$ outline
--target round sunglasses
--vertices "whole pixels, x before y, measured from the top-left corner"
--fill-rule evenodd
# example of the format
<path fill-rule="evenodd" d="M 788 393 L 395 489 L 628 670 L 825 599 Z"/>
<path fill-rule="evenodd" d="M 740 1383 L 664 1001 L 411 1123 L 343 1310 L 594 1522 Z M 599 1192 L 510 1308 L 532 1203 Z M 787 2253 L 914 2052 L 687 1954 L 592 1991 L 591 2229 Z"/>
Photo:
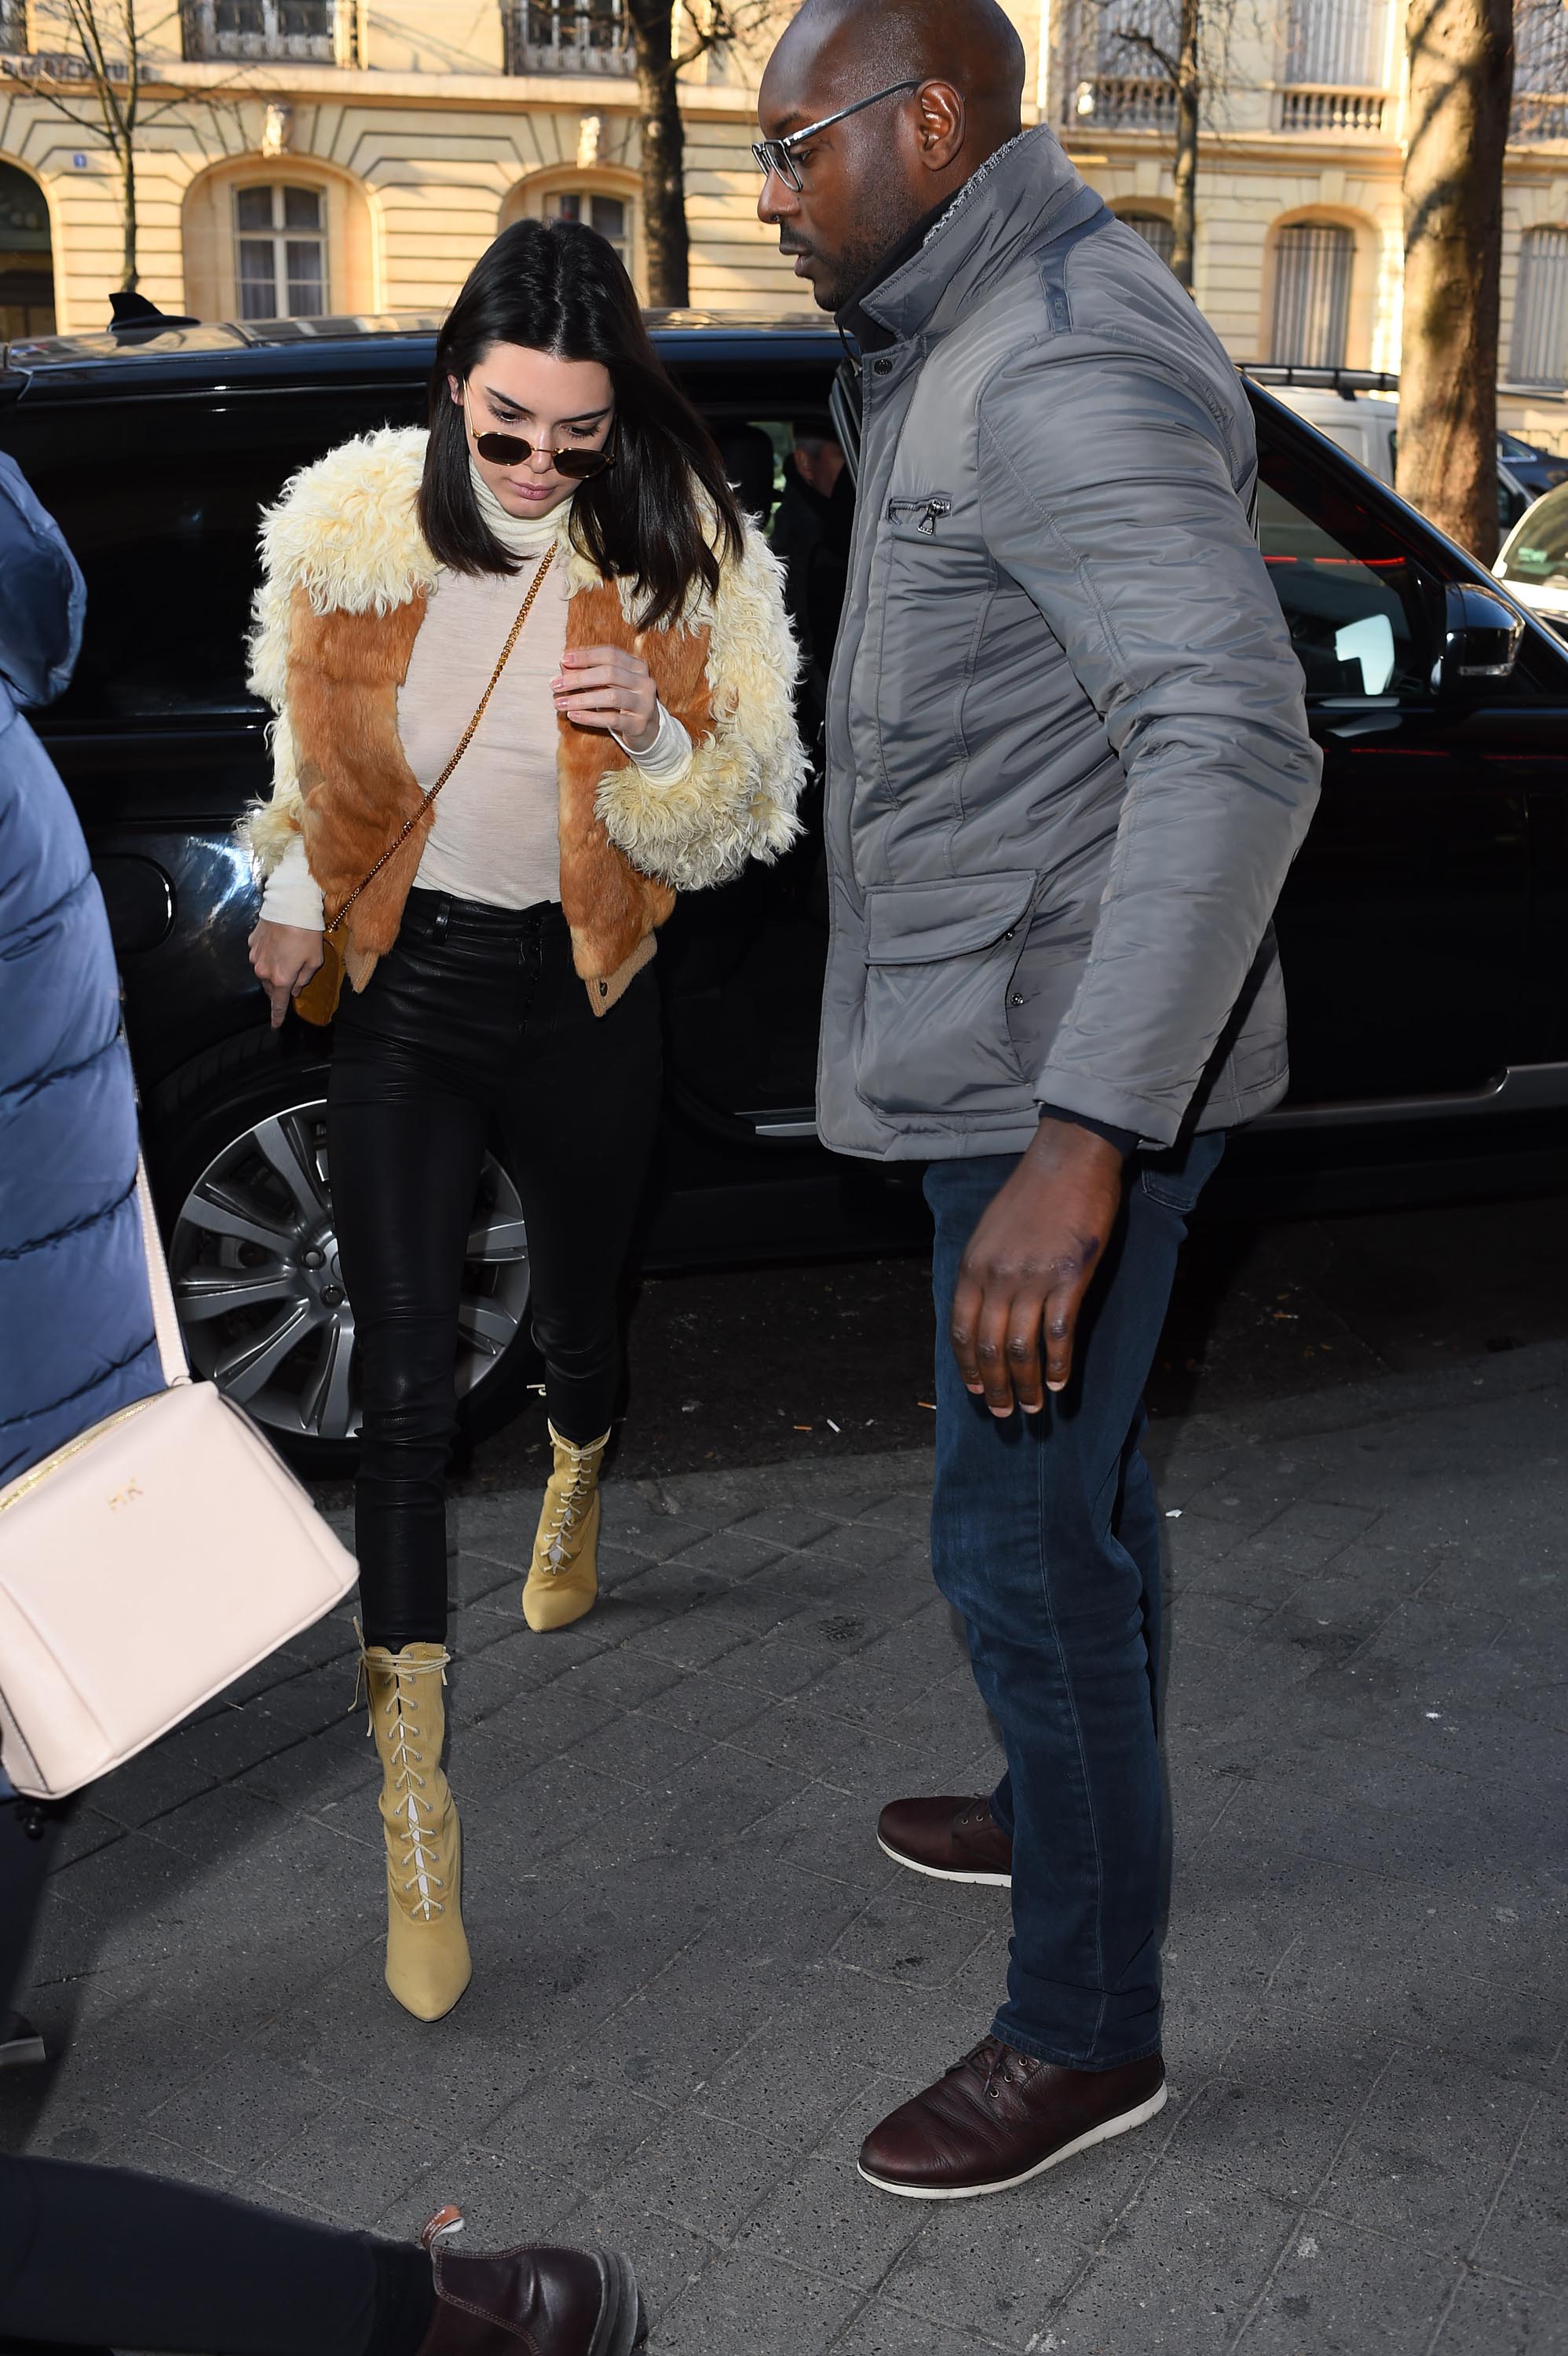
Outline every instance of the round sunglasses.
<path fill-rule="evenodd" d="M 551 451 L 515 434 L 498 430 L 475 431 L 465 386 L 463 400 L 465 422 L 478 455 L 489 463 L 506 466 L 524 464 L 536 454 L 548 457 L 560 476 L 571 480 L 583 480 L 607 468 L 614 464 L 613 430 L 607 444 L 599 448 L 567 448 Z"/>

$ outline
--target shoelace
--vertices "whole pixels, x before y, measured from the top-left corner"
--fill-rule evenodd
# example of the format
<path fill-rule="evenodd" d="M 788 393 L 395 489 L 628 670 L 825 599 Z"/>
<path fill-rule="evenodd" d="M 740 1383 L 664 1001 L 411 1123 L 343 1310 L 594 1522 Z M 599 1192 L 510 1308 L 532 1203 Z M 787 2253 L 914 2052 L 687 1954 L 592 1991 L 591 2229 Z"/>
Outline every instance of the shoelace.
<path fill-rule="evenodd" d="M 417 1891 L 409 1911 L 429 1922 L 443 1915 L 445 1878 L 440 1869 L 440 1847 L 427 1835 L 421 1810 L 433 1821 L 433 1807 L 423 1796 L 426 1783 L 415 1705 L 411 1694 L 405 1691 L 405 1681 L 437 1673 L 444 1685 L 447 1659 L 445 1655 L 429 1662 L 399 1666 L 383 1710 L 397 1724 L 389 1746 L 394 1782 L 408 1834 L 398 1862 L 405 1901 Z M 362 1652 L 361 1676 L 366 1669 Z"/>
<path fill-rule="evenodd" d="M 444 1912 L 443 1901 L 434 1893 L 444 1890 L 444 1878 L 439 1869 L 440 1848 L 427 1838 L 421 1810 L 433 1820 L 433 1809 L 424 1796 L 426 1783 L 417 1724 L 411 1719 L 400 1692 L 395 1688 L 387 1709 L 397 1712 L 398 1730 L 390 1747 L 395 1783 L 407 1827 L 407 1839 L 400 1861 L 405 1899 L 417 1892 L 411 1910 L 429 1921 Z"/>
<path fill-rule="evenodd" d="M 1020 2053 L 990 2037 L 953 2065 L 947 2075 L 966 2070 L 982 2078 L 982 2093 L 991 2101 L 1000 2100 L 997 2082 L 1008 2086 L 1024 2083 L 1040 2065 L 1034 2057 Z"/>
<path fill-rule="evenodd" d="M 592 1487 L 591 1451 L 572 1449 L 572 1479 L 570 1486 L 559 1494 L 551 1516 L 545 1558 L 553 1576 L 565 1565 L 568 1542 L 577 1530 L 580 1509 L 585 1499 L 591 1498 Z"/>

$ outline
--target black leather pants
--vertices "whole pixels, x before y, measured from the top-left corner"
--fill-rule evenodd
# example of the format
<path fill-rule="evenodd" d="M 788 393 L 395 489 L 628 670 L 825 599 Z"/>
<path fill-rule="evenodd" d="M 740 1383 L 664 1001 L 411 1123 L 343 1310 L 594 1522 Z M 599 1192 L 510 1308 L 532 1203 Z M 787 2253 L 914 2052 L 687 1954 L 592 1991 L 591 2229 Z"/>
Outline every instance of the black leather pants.
<path fill-rule="evenodd" d="M 578 1442 L 597 1439 L 611 1422 L 619 1373 L 618 1288 L 652 1144 L 660 1095 L 660 1030 L 656 982 L 646 968 L 605 1015 L 596 1015 L 572 967 L 568 929 L 558 905 L 507 912 L 417 889 L 411 894 L 398 941 L 360 996 L 346 990 L 337 1017 L 328 1107 L 328 1147 L 342 1271 L 354 1311 L 364 1401 L 356 1530 L 366 1642 L 391 1647 L 444 1639 L 446 1622 L 445 1472 L 455 1427 L 454 1365 L 464 1247 L 486 1141 L 498 1126 L 522 1203 L 529 1251 L 533 1333 L 546 1362 L 548 1411 L 558 1430 Z"/>

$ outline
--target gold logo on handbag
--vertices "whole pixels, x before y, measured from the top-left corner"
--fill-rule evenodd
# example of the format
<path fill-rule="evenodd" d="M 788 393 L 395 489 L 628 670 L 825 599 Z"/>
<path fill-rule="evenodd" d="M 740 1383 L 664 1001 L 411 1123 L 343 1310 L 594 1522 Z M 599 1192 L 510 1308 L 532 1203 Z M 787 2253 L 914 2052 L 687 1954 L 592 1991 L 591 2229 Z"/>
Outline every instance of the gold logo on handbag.
<path fill-rule="evenodd" d="M 136 1479 L 130 1479 L 120 1490 L 110 1495 L 107 1501 L 111 1511 L 115 1511 L 123 1505 L 143 1498 L 144 1493 Z"/>
<path fill-rule="evenodd" d="M 328 937 L 336 932 L 361 894 L 399 851 L 431 808 L 440 791 L 454 771 L 476 733 L 490 701 L 520 636 L 538 593 L 553 562 L 557 548 L 554 543 L 547 551 L 532 580 L 478 705 L 452 755 L 395 838 L 350 894 L 325 930 Z"/>

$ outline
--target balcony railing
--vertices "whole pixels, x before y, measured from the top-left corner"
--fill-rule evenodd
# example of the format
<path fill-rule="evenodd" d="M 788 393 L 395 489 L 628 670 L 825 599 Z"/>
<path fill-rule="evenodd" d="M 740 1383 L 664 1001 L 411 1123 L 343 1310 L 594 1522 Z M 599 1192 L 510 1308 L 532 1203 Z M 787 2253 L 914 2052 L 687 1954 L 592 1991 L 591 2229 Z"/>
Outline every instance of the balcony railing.
<path fill-rule="evenodd" d="M 1279 128 L 1289 133 L 1339 134 L 1343 133 L 1381 134 L 1389 100 L 1381 90 L 1336 88 L 1297 85 L 1287 87 L 1279 93 Z"/>
<path fill-rule="evenodd" d="M 513 74 L 630 75 L 635 69 L 624 0 L 507 0 L 504 19 L 507 72 Z"/>
<path fill-rule="evenodd" d="M 1176 91 L 1165 79 L 1099 74 L 1079 82 L 1067 97 L 1067 128 L 1077 123 L 1098 129 L 1150 129 L 1169 133 L 1175 127 L 1177 107 Z"/>
<path fill-rule="evenodd" d="M 333 64 L 337 61 L 337 0 L 182 0 L 181 11 L 185 55 L 187 60 L 283 61 Z"/>
<path fill-rule="evenodd" d="M 1568 95 L 1545 92 L 1524 92 L 1516 95 L 1511 114 L 1509 134 L 1511 140 L 1524 143 L 1568 139 Z"/>

